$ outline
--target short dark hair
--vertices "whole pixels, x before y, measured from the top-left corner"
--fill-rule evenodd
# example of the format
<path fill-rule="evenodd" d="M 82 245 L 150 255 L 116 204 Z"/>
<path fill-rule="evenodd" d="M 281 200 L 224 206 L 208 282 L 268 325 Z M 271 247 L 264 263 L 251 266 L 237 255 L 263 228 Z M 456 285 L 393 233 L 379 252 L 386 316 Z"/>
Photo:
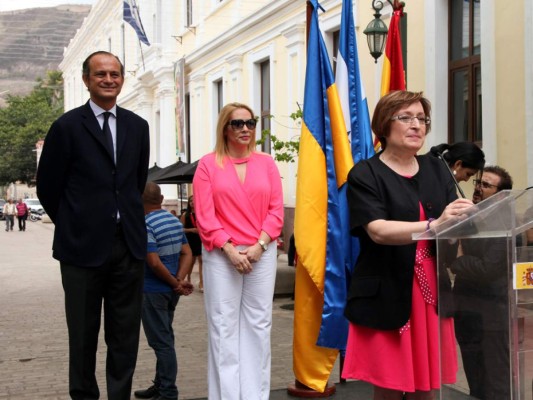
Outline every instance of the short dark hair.
<path fill-rule="evenodd" d="M 381 146 L 384 150 L 386 146 L 386 138 L 390 132 L 391 119 L 397 111 L 403 107 L 409 106 L 414 103 L 420 102 L 423 108 L 426 117 L 430 117 L 431 111 L 431 103 L 424 97 L 422 92 L 413 92 L 402 90 L 392 91 L 383 96 L 378 102 L 375 108 L 372 119 L 372 130 L 381 143 Z M 431 124 L 426 124 L 426 135 L 431 131 Z"/>
<path fill-rule="evenodd" d="M 125 73 L 123 64 L 117 56 L 109 52 L 105 51 L 96 51 L 89 55 L 85 60 L 82 65 L 82 75 L 85 76 L 89 76 L 90 72 L 90 62 L 91 58 L 97 55 L 106 55 L 110 56 L 115 57 L 118 62 L 120 66 L 120 71 L 123 78 Z"/>
<path fill-rule="evenodd" d="M 484 167 L 483 172 L 487 172 L 492 173 L 500 177 L 500 182 L 498 186 L 498 191 L 505 190 L 511 190 L 513 186 L 513 181 L 508 171 L 501 167 L 496 165 L 492 165 Z"/>
<path fill-rule="evenodd" d="M 145 188 L 142 194 L 143 204 L 154 205 L 161 205 L 161 190 L 159 185 L 154 182 L 150 181 L 146 183 Z"/>

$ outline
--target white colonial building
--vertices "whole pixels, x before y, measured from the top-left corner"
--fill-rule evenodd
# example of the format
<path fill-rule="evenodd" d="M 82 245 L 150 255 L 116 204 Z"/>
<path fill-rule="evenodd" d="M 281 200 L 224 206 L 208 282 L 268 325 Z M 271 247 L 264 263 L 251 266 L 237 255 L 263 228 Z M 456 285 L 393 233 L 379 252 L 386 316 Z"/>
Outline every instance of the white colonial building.
<path fill-rule="evenodd" d="M 284 141 L 298 136 L 300 127 L 289 116 L 303 104 L 304 81 L 306 61 L 306 0 L 138 0 L 140 14 L 151 46 L 140 44 L 132 27 L 122 19 L 122 0 L 99 0 L 67 48 L 60 66 L 64 74 L 66 110 L 87 102 L 88 95 L 81 79 L 81 64 L 88 54 L 97 50 L 111 51 L 122 59 L 126 68 L 126 81 L 118 103 L 147 119 L 151 128 L 151 165 L 167 166 L 181 159 L 188 162 L 194 161 L 214 148 L 217 113 L 226 102 L 239 101 L 249 104 L 261 118 L 261 129 L 267 128 Z M 426 148 L 439 143 L 472 140 L 481 145 L 490 164 L 498 164 L 509 170 L 518 189 L 533 185 L 533 2 L 528 0 L 507 1 L 493 0 L 406 0 L 405 44 L 407 88 L 414 91 L 424 91 L 433 104 L 432 129 L 426 143 Z M 354 5 L 362 77 L 371 110 L 379 97 L 381 62 L 376 64 L 369 54 L 363 30 L 373 17 L 372 0 L 355 0 Z M 320 3 L 326 12 L 320 11 L 320 23 L 331 57 L 335 52 L 340 24 L 341 0 L 325 0 Z M 295 203 L 296 164 L 279 163 L 284 184 L 285 202 L 290 207 Z M 167 199 L 178 197 L 175 185 L 164 185 L 163 191 Z M 383 19 L 387 25 L 391 14 L 391 6 L 384 0 Z"/>

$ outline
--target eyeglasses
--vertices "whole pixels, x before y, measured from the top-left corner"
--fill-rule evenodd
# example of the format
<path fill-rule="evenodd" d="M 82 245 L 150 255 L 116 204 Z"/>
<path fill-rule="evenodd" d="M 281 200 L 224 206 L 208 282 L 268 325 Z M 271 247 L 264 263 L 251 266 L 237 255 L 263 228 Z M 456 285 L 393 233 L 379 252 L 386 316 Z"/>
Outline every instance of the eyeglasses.
<path fill-rule="evenodd" d="M 245 124 L 247 128 L 251 130 L 255 129 L 257 122 L 255 119 L 241 120 L 243 119 L 235 119 L 229 121 L 228 124 L 229 125 L 235 130 L 242 130 L 244 126 Z"/>
<path fill-rule="evenodd" d="M 432 122 L 431 121 L 430 117 L 422 116 L 399 115 L 391 117 L 391 120 L 397 120 L 403 123 L 403 124 L 407 124 L 412 125 L 415 121 L 416 120 L 421 125 L 428 125 Z"/>
<path fill-rule="evenodd" d="M 494 185 L 482 180 L 478 179 L 473 179 L 473 182 L 474 186 L 478 186 L 479 184 L 483 189 L 496 188 L 497 190 L 498 186 L 499 185 Z"/>

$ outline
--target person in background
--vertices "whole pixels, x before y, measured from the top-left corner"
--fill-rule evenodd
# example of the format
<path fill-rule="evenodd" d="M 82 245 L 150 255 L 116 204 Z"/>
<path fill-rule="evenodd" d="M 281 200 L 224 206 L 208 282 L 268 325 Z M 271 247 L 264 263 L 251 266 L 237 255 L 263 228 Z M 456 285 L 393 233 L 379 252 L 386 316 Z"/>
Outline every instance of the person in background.
<path fill-rule="evenodd" d="M 533 228 L 529 228 L 525 233 L 525 238 L 526 246 L 533 246 Z M 533 220 L 533 206 L 526 211 L 525 215 L 526 221 L 530 221 Z"/>
<path fill-rule="evenodd" d="M 498 400 L 511 398 L 509 346 L 509 280 L 506 266 L 507 246 L 507 238 L 492 238 L 490 239 L 461 239 L 457 257 L 450 265 L 450 270 L 454 275 L 453 296 L 455 304 L 455 330 L 462 356 L 463 366 L 470 390 L 470 396 L 483 400 Z M 486 166 L 480 179 L 474 179 L 475 188 L 472 200 L 476 204 L 492 196 L 502 190 L 511 190 L 513 185 L 512 178 L 506 170 L 498 166 Z"/>
<path fill-rule="evenodd" d="M 445 143 L 434 147 L 431 151 L 435 150 L 440 153 L 449 167 L 458 183 L 462 181 L 467 182 L 471 177 L 477 175 L 481 170 L 482 172 L 485 162 L 485 157 L 484 153 L 475 143 L 469 142 L 459 142 L 451 145 Z"/>
<path fill-rule="evenodd" d="M 53 257 L 59 260 L 65 299 L 65 308 L 69 339 L 69 391 L 72 399 L 99 399 L 100 393 L 95 374 L 98 340 L 103 305 L 105 339 L 107 347 L 106 375 L 107 381 L 107 399 L 130 400 L 132 380 L 136 364 L 140 332 L 144 265 L 146 254 L 146 232 L 142 196 L 147 178 L 149 154 L 149 127 L 147 121 L 130 111 L 120 107 L 116 103 L 124 82 L 124 67 L 117 56 L 105 51 L 98 51 L 87 56 L 82 67 L 82 78 L 91 98 L 87 103 L 64 114 L 52 124 L 45 140 L 37 171 L 37 194 L 46 212 L 54 224 Z"/>
<path fill-rule="evenodd" d="M 268 399 L 270 394 L 272 304 L 277 264 L 276 240 L 282 231 L 284 208 L 280 174 L 271 156 L 255 151 L 256 129 L 256 119 L 249 106 L 239 103 L 229 103 L 221 109 L 217 122 L 215 151 L 201 158 L 193 180 L 193 188 L 198 229 L 203 245 L 205 303 L 208 326 L 208 396 L 210 400 Z"/>
<path fill-rule="evenodd" d="M 289 242 L 288 255 L 287 253 L 288 261 L 288 265 L 291 266 L 296 266 L 297 264 L 297 254 L 295 245 L 295 241 L 294 232 L 290 237 Z"/>
<path fill-rule="evenodd" d="M 142 313 L 142 323 L 148 343 L 155 353 L 157 362 L 155 376 L 152 386 L 145 390 L 135 391 L 134 395 L 139 398 L 162 400 L 178 400 L 178 389 L 176 385 L 178 366 L 175 348 L 174 332 L 172 325 L 175 311 L 180 295 L 189 295 L 193 289 L 192 284 L 184 279 L 191 265 L 192 254 L 191 249 L 184 234 L 182 224 L 172 214 L 161 208 L 163 197 L 159 186 L 153 182 L 148 182 L 143 193 L 143 200 L 148 238 L 148 244 L 145 270 L 144 291 Z"/>
<path fill-rule="evenodd" d="M 17 209 L 15 204 L 13 203 L 13 199 L 9 198 L 3 207 L 3 213 L 6 223 L 5 231 L 13 231 L 14 222 L 14 218 L 17 213 Z"/>
<path fill-rule="evenodd" d="M 29 211 L 28 206 L 24 203 L 22 198 L 20 198 L 16 206 L 17 212 L 17 217 L 18 221 L 19 231 L 25 231 L 26 227 L 26 222 L 28 215 Z"/>
<path fill-rule="evenodd" d="M 180 220 L 184 227 L 184 231 L 192 251 L 193 257 L 187 278 L 190 282 L 193 267 L 196 261 L 198 261 L 199 275 L 199 281 L 198 288 L 200 292 L 203 292 L 203 274 L 202 249 L 201 240 L 199 235 L 196 221 L 196 217 L 194 205 L 194 197 L 192 194 L 188 199 L 188 205 L 186 211 L 181 216 Z"/>
<path fill-rule="evenodd" d="M 382 97 L 376 106 L 372 121 L 372 129 L 380 141 L 383 150 L 368 160 L 361 161 L 353 167 L 348 176 L 348 199 L 351 233 L 359 238 L 361 250 L 352 276 L 344 315 L 351 321 L 342 378 L 369 381 L 374 387 L 374 400 L 401 400 L 405 394 L 407 399 L 435 399 L 435 389 L 443 383 L 452 383 L 456 381 L 457 364 L 453 320 L 445 317 L 441 323 L 437 314 L 437 285 L 435 251 L 434 243 L 430 241 L 413 241 L 412 235 L 423 232 L 459 215 L 473 204 L 470 200 L 457 198 L 453 180 L 441 161 L 431 155 L 418 155 L 431 128 L 430 103 L 422 94 L 405 91 L 393 91 Z M 442 370 L 439 361 L 439 352 L 444 360 Z"/>

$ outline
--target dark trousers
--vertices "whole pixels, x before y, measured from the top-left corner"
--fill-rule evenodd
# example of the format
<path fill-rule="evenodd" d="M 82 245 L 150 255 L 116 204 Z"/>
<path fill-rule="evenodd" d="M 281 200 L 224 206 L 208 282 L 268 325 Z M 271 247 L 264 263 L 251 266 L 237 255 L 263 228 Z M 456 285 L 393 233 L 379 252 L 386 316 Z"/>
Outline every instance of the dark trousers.
<path fill-rule="evenodd" d="M 178 394 L 176 380 L 178 369 L 177 359 L 175 349 L 175 339 L 172 324 L 173 322 L 175 309 L 179 299 L 179 295 L 174 292 L 168 292 L 166 293 L 144 293 L 142 313 L 142 321 L 144 330 L 148 343 L 155 353 L 157 362 L 154 383 L 158 388 L 159 394 L 169 399 L 178 399 Z"/>
<path fill-rule="evenodd" d="M 19 231 L 25 231 L 26 227 L 26 225 L 27 215 L 23 215 L 21 216 L 17 216 L 18 221 Z"/>
<path fill-rule="evenodd" d="M 72 399 L 77 400 L 99 399 L 100 394 L 95 375 L 98 338 L 100 327 L 102 303 L 104 307 L 104 319 L 105 341 L 107 346 L 106 375 L 108 400 L 130 400 L 132 379 L 136 363 L 139 340 L 144 270 L 144 262 L 134 258 L 129 251 L 123 237 L 122 232 L 118 230 L 109 260 L 104 265 L 97 267 L 81 267 L 69 264 L 61 263 L 62 282 L 65 294 L 65 308 L 69 339 L 69 392 Z"/>
<path fill-rule="evenodd" d="M 456 337 L 460 347 L 464 370 L 470 389 L 470 396 L 482 400 L 496 400 L 509 399 L 511 390 L 509 343 L 509 337 L 504 320 L 501 324 L 501 330 L 488 329 L 485 325 L 483 312 L 465 311 L 457 311 L 455 317 L 455 329 Z"/>

